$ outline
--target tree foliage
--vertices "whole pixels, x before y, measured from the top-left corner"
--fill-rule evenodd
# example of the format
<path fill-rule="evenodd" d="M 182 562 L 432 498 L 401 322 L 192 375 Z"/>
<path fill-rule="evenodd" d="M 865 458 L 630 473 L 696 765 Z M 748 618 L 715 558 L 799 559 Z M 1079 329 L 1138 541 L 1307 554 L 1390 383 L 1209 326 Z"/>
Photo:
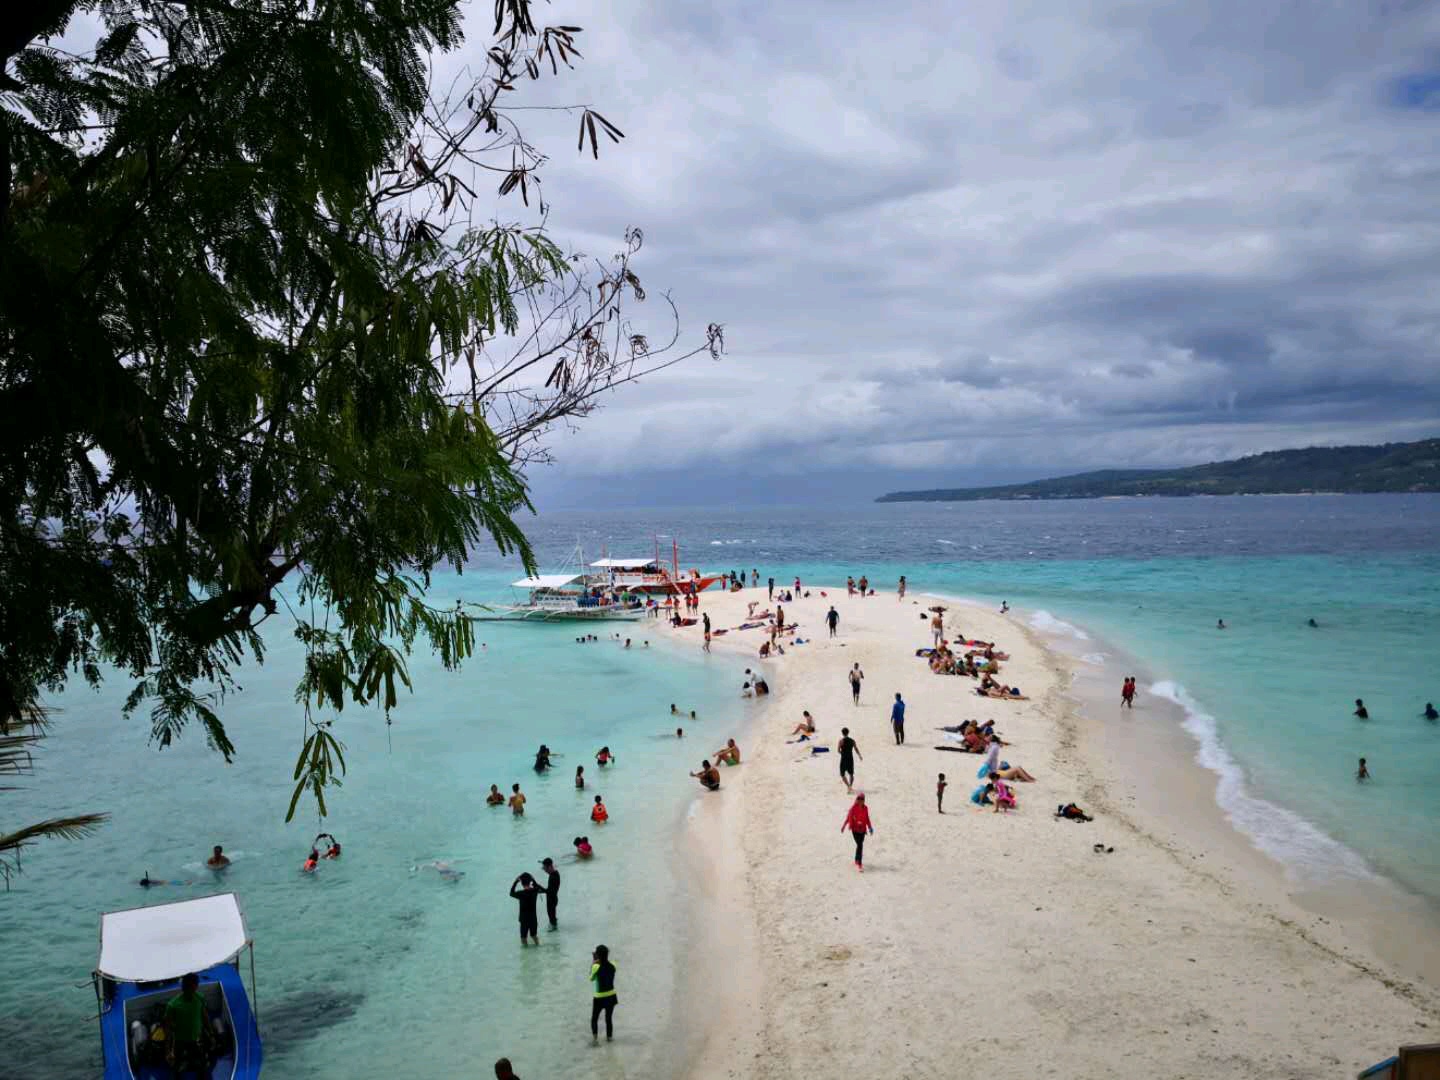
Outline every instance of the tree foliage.
<path fill-rule="evenodd" d="M 591 411 L 607 391 L 702 351 L 719 356 L 722 329 L 712 324 L 697 348 L 681 347 L 678 317 L 670 341 L 657 346 L 631 328 L 625 306 L 645 297 L 631 264 L 641 245 L 637 230 L 607 263 L 565 254 L 546 232 L 538 174 L 545 157 L 525 139 L 506 105 L 525 82 L 560 74 L 575 59 L 578 27 L 536 25 L 529 0 L 495 0 L 493 42 L 442 95 L 433 91 L 435 58 L 462 48 L 460 0 L 38 0 L 0 18 L 0 435 L 0 728 L 12 732 L 39 698 L 77 675 L 94 685 L 110 664 L 134 677 L 126 713 L 148 706 L 153 738 L 163 747 L 193 723 L 228 761 L 236 749 L 220 711 L 238 665 L 265 655 L 258 627 L 274 615 L 290 618 L 307 654 L 297 691 L 309 725 L 294 780 L 318 798 L 345 768 L 339 742 L 314 712 L 357 702 L 391 708 L 409 679 L 405 657 L 418 643 L 457 666 L 474 647 L 469 622 L 424 600 L 433 570 L 461 566 L 470 547 L 485 541 L 534 565 L 516 515 L 529 507 L 522 466 L 544 453 L 544 433 Z M 577 107 L 582 152 L 622 138 L 620 129 L 588 107 Z M 530 227 L 483 220 L 494 199 L 518 197 L 542 216 Z M 82 24 L 100 27 L 83 51 L 66 47 Z"/>

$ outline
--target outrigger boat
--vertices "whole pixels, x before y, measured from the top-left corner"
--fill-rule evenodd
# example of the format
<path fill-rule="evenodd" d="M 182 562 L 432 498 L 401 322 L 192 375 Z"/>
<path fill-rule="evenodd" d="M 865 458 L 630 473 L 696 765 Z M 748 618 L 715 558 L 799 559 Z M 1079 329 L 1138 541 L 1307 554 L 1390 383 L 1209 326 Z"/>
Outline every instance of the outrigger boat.
<path fill-rule="evenodd" d="M 589 575 L 582 573 L 539 574 L 510 584 L 512 588 L 526 591 L 528 597 L 524 602 L 506 606 L 471 604 L 483 614 L 473 614 L 470 618 L 479 621 L 571 621 L 638 620 L 646 615 L 646 608 L 642 599 L 636 595 L 610 590 L 592 582 Z"/>
<path fill-rule="evenodd" d="M 600 581 L 610 588 L 652 595 L 676 595 L 699 593 L 721 579 L 723 575 L 702 575 L 699 570 L 693 569 L 682 575 L 679 569 L 678 544 L 672 540 L 672 563 L 669 569 L 660 561 L 657 537 L 655 557 L 603 558 L 589 564 L 592 569 L 600 572 L 591 581 Z"/>
<path fill-rule="evenodd" d="M 251 985 L 254 989 L 253 946 L 235 893 L 225 893 L 196 899 L 102 914 L 99 962 L 93 976 L 99 1007 L 105 1080 L 179 1080 L 202 1076 L 206 1080 L 252 1080 L 261 1074 L 262 1050 L 256 1017 L 239 972 L 240 952 L 251 950 Z M 207 1072 L 171 1069 L 164 1054 L 169 1044 L 161 1024 L 169 1001 L 180 993 L 181 978 L 190 972 L 198 975 L 208 1026 Z"/>

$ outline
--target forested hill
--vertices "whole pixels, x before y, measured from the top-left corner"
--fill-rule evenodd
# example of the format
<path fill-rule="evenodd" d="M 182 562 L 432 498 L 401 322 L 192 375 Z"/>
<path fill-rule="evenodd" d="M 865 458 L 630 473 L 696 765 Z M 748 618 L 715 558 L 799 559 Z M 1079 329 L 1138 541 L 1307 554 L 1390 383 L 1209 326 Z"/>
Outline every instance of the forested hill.
<path fill-rule="evenodd" d="M 1174 496 L 1246 494 L 1354 493 L 1440 491 L 1440 440 L 1380 445 L 1297 449 L 1264 453 L 1234 460 L 1176 469 L 1105 470 L 1006 486 L 891 492 L 880 497 L 876 502 L 1100 498 L 1115 496 Z"/>

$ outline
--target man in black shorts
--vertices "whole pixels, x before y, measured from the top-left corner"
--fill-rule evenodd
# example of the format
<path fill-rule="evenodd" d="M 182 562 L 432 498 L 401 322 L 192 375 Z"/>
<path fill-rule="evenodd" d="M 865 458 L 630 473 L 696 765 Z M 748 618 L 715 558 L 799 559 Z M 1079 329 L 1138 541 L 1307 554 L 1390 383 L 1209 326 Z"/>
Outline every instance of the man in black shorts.
<path fill-rule="evenodd" d="M 854 757 L 859 756 L 863 761 L 863 756 L 859 754 L 858 747 L 855 741 L 850 736 L 848 726 L 842 729 L 842 737 L 838 744 L 839 760 L 839 770 L 842 781 L 846 784 L 847 793 L 852 792 L 854 779 Z"/>

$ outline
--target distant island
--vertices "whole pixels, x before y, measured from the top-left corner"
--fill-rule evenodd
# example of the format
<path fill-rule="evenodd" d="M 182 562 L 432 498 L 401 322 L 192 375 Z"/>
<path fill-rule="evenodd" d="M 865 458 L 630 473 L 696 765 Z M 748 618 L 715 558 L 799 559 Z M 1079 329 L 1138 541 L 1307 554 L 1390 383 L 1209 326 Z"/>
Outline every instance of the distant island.
<path fill-rule="evenodd" d="M 1234 460 L 1173 469 L 1102 470 L 1014 485 L 892 492 L 879 497 L 876 502 L 1078 499 L 1127 496 L 1191 496 L 1202 495 L 1428 492 L 1440 491 L 1440 437 L 1416 442 L 1372 446 L 1316 447 L 1263 453 Z"/>

